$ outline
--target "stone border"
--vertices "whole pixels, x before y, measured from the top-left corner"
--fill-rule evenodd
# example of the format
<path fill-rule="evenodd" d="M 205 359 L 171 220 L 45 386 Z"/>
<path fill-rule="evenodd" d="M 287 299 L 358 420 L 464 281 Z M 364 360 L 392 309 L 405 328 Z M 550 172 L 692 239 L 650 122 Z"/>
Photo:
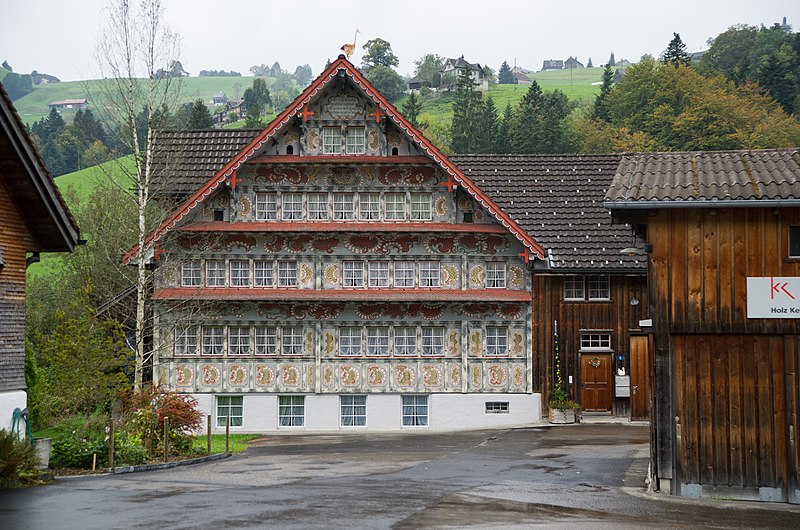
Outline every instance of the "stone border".
<path fill-rule="evenodd" d="M 147 471 L 168 469 L 180 466 L 189 465 L 220 460 L 232 456 L 232 453 L 219 453 L 212 455 L 184 460 L 161 463 L 148 464 L 132 466 L 126 466 L 114 467 L 109 470 L 110 474 L 121 474 Z"/>

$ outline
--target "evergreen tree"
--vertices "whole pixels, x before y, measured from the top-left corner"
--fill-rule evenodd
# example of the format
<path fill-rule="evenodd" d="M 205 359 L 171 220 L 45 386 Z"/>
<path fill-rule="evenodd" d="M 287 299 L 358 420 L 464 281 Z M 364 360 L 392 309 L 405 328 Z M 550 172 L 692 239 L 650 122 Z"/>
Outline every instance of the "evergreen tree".
<path fill-rule="evenodd" d="M 593 65 L 591 57 L 589 57 L 587 63 L 586 68 L 593 68 Z"/>
<path fill-rule="evenodd" d="M 567 117 L 575 106 L 561 90 L 556 89 L 543 95 L 542 106 L 541 141 L 535 152 L 544 153 L 562 153 L 571 152 L 573 144 L 571 130 L 566 121 Z"/>
<path fill-rule="evenodd" d="M 403 105 L 401 109 L 404 117 L 415 127 L 419 127 L 418 119 L 422 109 L 422 102 L 413 91 Z"/>
<path fill-rule="evenodd" d="M 608 109 L 607 98 L 613 87 L 613 79 L 614 73 L 610 65 L 606 65 L 602 77 L 602 83 L 599 95 L 596 98 L 592 115 L 593 119 L 601 120 L 609 123 L 611 120 Z"/>
<path fill-rule="evenodd" d="M 247 127 L 259 127 L 262 125 L 261 120 L 263 116 L 272 104 L 270 93 L 266 86 L 266 81 L 262 78 L 255 78 L 251 87 L 246 89 L 243 96 L 243 103 L 247 113 Z"/>
<path fill-rule="evenodd" d="M 479 153 L 486 154 L 494 152 L 494 145 L 498 127 L 498 120 L 497 109 L 492 97 L 490 95 L 482 106 L 478 128 L 474 133 L 475 139 L 474 152 Z"/>
<path fill-rule="evenodd" d="M 473 153 L 475 148 L 475 132 L 479 126 L 483 107 L 481 94 L 476 88 L 476 84 L 469 69 L 463 69 L 458 75 L 453 106 L 453 119 L 451 129 L 451 147 L 454 153 Z"/>
<path fill-rule="evenodd" d="M 514 84 L 515 80 L 514 76 L 511 69 L 505 60 L 501 65 L 498 76 L 498 80 L 499 84 Z"/>
<path fill-rule="evenodd" d="M 514 153 L 523 154 L 539 153 L 539 147 L 542 137 L 542 113 L 543 93 L 538 83 L 534 80 L 518 105 L 509 129 L 509 142 Z"/>
<path fill-rule="evenodd" d="M 281 66 L 280 66 L 279 62 L 276 61 L 272 66 L 270 70 L 270 77 L 278 77 L 282 72 Z"/>
<path fill-rule="evenodd" d="M 682 41 L 678 33 L 673 33 L 674 37 L 669 43 L 667 48 L 662 56 L 662 62 L 665 64 L 671 64 L 676 67 L 681 65 L 686 66 L 690 66 L 690 58 L 686 50 L 686 46 Z"/>
<path fill-rule="evenodd" d="M 786 112 L 799 112 L 800 108 L 794 108 L 800 91 L 800 56 L 785 42 L 778 50 L 766 55 L 756 74 L 757 82 L 769 91 L 770 95 L 783 107 Z M 797 41 L 800 42 L 800 36 Z"/>
<path fill-rule="evenodd" d="M 616 66 L 616 64 L 614 54 L 615 53 L 611 52 L 609 60 L 607 64 L 612 67 Z"/>
<path fill-rule="evenodd" d="M 511 104 L 507 102 L 502 118 L 498 120 L 497 131 L 495 137 L 493 151 L 499 154 L 509 153 L 513 151 L 509 139 L 510 127 L 513 117 L 513 110 Z"/>
<path fill-rule="evenodd" d="M 198 98 L 191 104 L 187 124 L 187 128 L 192 129 L 205 129 L 212 128 L 214 124 L 213 118 L 210 113 L 202 98 Z"/>

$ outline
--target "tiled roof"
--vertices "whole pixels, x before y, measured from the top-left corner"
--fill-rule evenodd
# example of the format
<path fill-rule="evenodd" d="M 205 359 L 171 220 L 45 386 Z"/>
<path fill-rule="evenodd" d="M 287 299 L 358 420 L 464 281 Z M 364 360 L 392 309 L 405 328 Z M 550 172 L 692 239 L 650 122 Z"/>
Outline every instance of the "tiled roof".
<path fill-rule="evenodd" d="M 335 221 L 331 222 L 315 221 L 310 222 L 296 221 L 235 222 L 212 221 L 207 222 L 187 224 L 177 230 L 182 231 L 207 232 L 376 232 L 457 232 L 505 234 L 507 231 L 501 226 L 494 224 L 463 224 L 420 222 L 362 221 Z"/>
<path fill-rule="evenodd" d="M 551 270 L 595 270 L 620 271 L 643 270 L 647 264 L 643 259 L 620 254 L 622 249 L 631 246 L 632 238 L 630 229 L 625 225 L 618 224 L 612 225 L 610 212 L 604 208 L 603 202 L 606 190 L 619 165 L 621 155 L 456 155 L 449 158 L 532 237 L 546 250 Z"/>
<path fill-rule="evenodd" d="M 470 290 L 448 289 L 320 289 L 254 288 L 184 288 L 173 288 L 155 289 L 153 298 L 159 300 L 239 300 L 348 301 L 411 302 L 439 301 L 444 302 L 477 301 L 531 302 L 531 293 L 523 290 L 491 289 L 474 289 Z"/>
<path fill-rule="evenodd" d="M 155 144 L 154 161 L 154 173 L 156 177 L 169 175 L 168 183 L 159 183 L 156 188 L 161 194 L 186 195 L 193 193 L 204 184 L 220 169 L 253 140 L 262 131 L 259 129 L 208 129 L 204 130 L 166 130 L 158 131 Z"/>
<path fill-rule="evenodd" d="M 666 207 L 684 207 L 719 206 L 719 202 L 725 202 L 725 206 L 746 206 L 775 205 L 777 201 L 800 201 L 800 152 L 797 148 L 746 151 L 712 152 L 650 153 L 624 155 L 606 196 L 606 206 L 612 209 Z"/>

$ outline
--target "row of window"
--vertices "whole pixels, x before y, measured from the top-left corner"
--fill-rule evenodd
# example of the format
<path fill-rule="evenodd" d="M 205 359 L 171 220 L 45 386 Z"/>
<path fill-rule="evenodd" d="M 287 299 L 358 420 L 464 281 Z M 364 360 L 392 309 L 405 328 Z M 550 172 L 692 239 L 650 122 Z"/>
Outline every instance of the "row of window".
<path fill-rule="evenodd" d="M 273 260 L 228 260 L 227 268 L 225 260 L 192 260 L 181 262 L 181 286 L 186 287 L 198 287 L 202 285 L 209 287 L 295 287 L 297 283 L 297 263 L 293 261 Z M 396 287 L 400 288 L 427 287 L 441 287 L 441 267 L 439 261 L 377 261 L 349 260 L 342 263 L 342 286 L 352 288 L 364 287 L 379 288 Z M 485 284 L 487 288 L 506 288 L 506 262 L 486 262 Z M 203 277 L 203 268 L 205 272 L 205 281 Z"/>
<path fill-rule="evenodd" d="M 225 340 L 226 326 L 190 326 L 176 330 L 175 356 L 194 356 L 198 354 L 198 345 L 200 354 L 210 356 L 235 355 L 258 355 L 265 356 L 288 355 L 303 355 L 303 326 L 227 326 L 227 350 Z M 442 356 L 445 352 L 445 328 L 440 326 L 342 326 L 338 328 L 339 342 L 338 354 L 343 357 L 370 356 Z M 508 355 L 508 328 L 504 326 L 486 326 L 486 355 Z"/>
<path fill-rule="evenodd" d="M 564 301 L 605 300 L 610 300 L 610 285 L 608 276 L 567 276 L 563 278 L 564 294 Z"/>
<path fill-rule="evenodd" d="M 334 221 L 352 220 L 421 221 L 432 220 L 431 193 L 392 192 L 344 193 L 311 192 L 307 193 L 293 192 L 260 192 L 255 195 L 255 216 L 257 221 L 284 220 Z"/>
<path fill-rule="evenodd" d="M 339 411 L 341 427 L 365 427 L 367 423 L 367 395 L 341 395 Z M 302 427 L 305 423 L 305 396 L 278 396 L 278 425 L 282 427 Z M 402 425 L 407 427 L 418 426 L 427 426 L 429 419 L 428 395 L 403 395 L 402 400 Z M 229 419 L 231 427 L 242 427 L 244 422 L 243 405 L 244 396 L 216 396 L 216 409 L 217 427 L 224 427 Z M 509 414 L 509 402 L 486 401 L 485 406 L 485 414 Z"/>

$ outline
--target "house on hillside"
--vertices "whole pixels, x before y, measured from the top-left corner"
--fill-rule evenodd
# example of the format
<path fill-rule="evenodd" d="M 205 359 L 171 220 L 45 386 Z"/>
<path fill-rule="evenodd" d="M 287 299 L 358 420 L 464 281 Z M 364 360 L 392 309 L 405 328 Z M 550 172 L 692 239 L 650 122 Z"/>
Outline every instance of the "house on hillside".
<path fill-rule="evenodd" d="M 532 81 L 531 80 L 528 76 L 522 73 L 516 72 L 512 74 L 514 78 L 514 84 L 526 85 L 530 85 Z"/>
<path fill-rule="evenodd" d="M 584 68 L 584 65 L 580 62 L 578 61 L 576 57 L 574 57 L 570 56 L 564 63 L 564 68 L 569 69 L 573 69 Z"/>
<path fill-rule="evenodd" d="M 550 59 L 552 60 L 547 60 L 543 61 L 542 71 L 553 70 L 559 70 L 564 68 L 564 60 L 554 60 Z"/>
<path fill-rule="evenodd" d="M 645 323 L 652 326 L 648 345 L 653 361 L 653 410 L 651 426 L 651 464 L 656 486 L 663 491 L 692 497 L 737 498 L 800 503 L 800 455 L 797 438 L 800 421 L 800 151 L 796 148 L 730 152 L 637 154 L 623 157 L 604 202 L 616 221 L 633 224 L 639 237 L 638 252 L 648 260 L 648 304 Z"/>
<path fill-rule="evenodd" d="M 0 227 L 0 333 L 0 429 L 11 430 L 14 409 L 25 409 L 27 401 L 25 374 L 25 272 L 28 265 L 38 260 L 41 252 L 71 252 L 79 242 L 79 231 L 53 181 L 35 149 L 34 145 L 4 88 L 0 85 Z"/>
<path fill-rule="evenodd" d="M 228 99 L 224 92 L 218 92 L 212 96 L 212 105 L 224 105 L 228 103 Z"/>
<path fill-rule="evenodd" d="M 154 380 L 197 398 L 204 413 L 214 414 L 216 430 L 230 421 L 235 431 L 292 432 L 418 429 L 432 431 L 529 425 L 541 419 L 541 395 L 533 390 L 531 353 L 531 267 L 546 256 L 543 248 L 478 185 L 401 116 L 342 55 L 263 131 L 175 131 L 156 140 L 174 145 L 176 156 L 163 155 L 176 193 L 188 197 L 147 240 L 150 259 L 160 272 L 153 291 Z"/>
<path fill-rule="evenodd" d="M 68 99 L 60 101 L 55 101 L 48 104 L 48 108 L 60 110 L 65 109 L 84 109 L 88 108 L 88 100 L 84 98 L 78 99 Z"/>
<path fill-rule="evenodd" d="M 463 55 L 456 59 L 449 58 L 445 60 L 442 70 L 442 87 L 453 88 L 459 75 L 462 75 L 463 71 L 468 71 L 476 84 L 477 88 L 484 91 L 488 91 L 488 79 L 482 67 L 479 63 L 470 63 L 464 59 Z"/>
<path fill-rule="evenodd" d="M 515 65 L 511 70 L 512 74 L 521 74 L 525 75 L 533 73 L 533 71 Z"/>
<path fill-rule="evenodd" d="M 429 88 L 431 87 L 431 83 L 418 77 L 414 77 L 408 81 L 408 92 L 410 93 L 415 92 L 419 92 L 420 89 L 424 87 Z"/>

